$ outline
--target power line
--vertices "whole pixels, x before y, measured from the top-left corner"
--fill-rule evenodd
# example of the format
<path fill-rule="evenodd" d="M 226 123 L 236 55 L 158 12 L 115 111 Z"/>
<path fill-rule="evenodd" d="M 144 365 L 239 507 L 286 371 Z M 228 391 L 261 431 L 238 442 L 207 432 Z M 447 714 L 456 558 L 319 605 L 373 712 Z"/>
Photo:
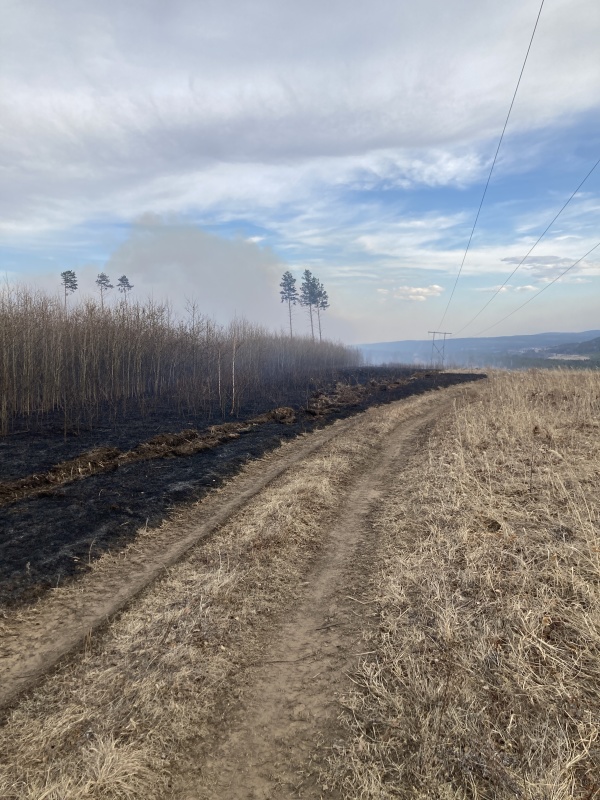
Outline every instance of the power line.
<path fill-rule="evenodd" d="M 524 71 L 539 21 L 545 0 L 542 0 L 521 70 L 509 109 L 494 157 L 484 190 L 473 226 L 461 264 L 453 286 L 451 294 L 438 327 L 441 327 L 447 313 L 455 292 L 472 240 L 474 233 L 487 192 L 500 149 L 517 94 Z"/>
<path fill-rule="evenodd" d="M 537 292 L 526 301 L 497 322 L 477 333 L 476 336 L 479 336 L 500 324 L 527 305 L 552 285 L 555 283 L 589 255 L 600 246 L 600 241 L 594 246 L 588 252 L 572 264 L 556 277 Z"/>
<path fill-rule="evenodd" d="M 524 257 L 506 279 L 502 285 L 498 287 L 491 297 L 470 321 L 458 330 L 456 336 L 464 330 L 472 324 L 483 312 L 508 283 L 532 252 L 582 187 L 600 163 L 600 158 L 594 165 L 568 199 Z"/>

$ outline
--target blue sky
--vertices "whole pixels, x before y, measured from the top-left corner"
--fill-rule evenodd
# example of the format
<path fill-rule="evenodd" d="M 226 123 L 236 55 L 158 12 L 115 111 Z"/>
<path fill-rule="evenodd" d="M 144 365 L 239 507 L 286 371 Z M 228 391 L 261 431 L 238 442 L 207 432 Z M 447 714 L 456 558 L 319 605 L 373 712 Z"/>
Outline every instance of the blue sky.
<path fill-rule="evenodd" d="M 237 314 L 278 329 L 287 321 L 277 293 L 282 271 L 313 270 L 330 292 L 326 333 L 353 343 L 423 337 L 440 323 L 452 291 L 537 14 L 540 0 L 450 0 L 280 3 L 274 0 L 211 2 L 80 3 L 73 0 L 0 2 L 0 166 L 4 191 L 0 195 L 0 270 L 10 280 L 56 291 L 62 269 L 76 269 L 82 294 L 93 292 L 96 273 L 128 274 L 138 298 L 168 299 L 178 311 L 193 297 L 203 312 L 224 321 Z M 461 330 L 504 281 L 600 155 L 600 5 L 594 0 L 546 0 L 529 59 L 470 251 L 442 326 L 449 331 Z M 477 335 L 522 303 L 600 241 L 600 166 L 530 257 L 464 335 Z M 488 331 L 491 335 L 600 328 L 600 248 L 521 311 Z"/>

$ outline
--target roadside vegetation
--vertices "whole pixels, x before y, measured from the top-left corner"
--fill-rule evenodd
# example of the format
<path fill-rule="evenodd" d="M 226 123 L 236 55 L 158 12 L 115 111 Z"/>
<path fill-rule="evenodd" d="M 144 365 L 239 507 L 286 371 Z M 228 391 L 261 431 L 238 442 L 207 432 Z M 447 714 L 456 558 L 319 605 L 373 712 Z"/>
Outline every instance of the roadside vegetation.
<path fill-rule="evenodd" d="M 442 420 L 427 449 L 412 467 L 395 478 L 395 488 L 383 500 L 376 522 L 384 542 L 383 574 L 375 591 L 380 614 L 380 627 L 366 634 L 368 656 L 354 677 L 356 690 L 346 698 L 344 716 L 352 742 L 333 757 L 328 783 L 334 778 L 345 797 L 382 800 L 389 798 L 526 798 L 530 800 L 594 800 L 600 793 L 600 372 L 536 371 L 525 373 L 496 373 L 457 400 L 452 420 Z"/>
<path fill-rule="evenodd" d="M 328 379 L 335 370 L 358 365 L 361 360 L 357 350 L 332 342 L 271 332 L 240 318 L 222 327 L 191 306 L 186 319 L 175 319 L 168 305 L 148 301 L 144 304 L 128 301 L 126 291 L 116 305 L 108 305 L 101 294 L 99 303 L 87 298 L 75 305 L 67 302 L 69 289 L 66 283 L 64 299 L 21 287 L 0 288 L 0 435 L 9 433 L 17 423 L 36 427 L 49 417 L 60 418 L 66 428 L 81 424 L 89 425 L 106 414 L 115 418 L 132 411 L 143 413 L 167 404 L 181 412 L 221 419 L 237 415 L 240 410 L 283 404 L 288 394 L 307 388 L 311 381 Z"/>

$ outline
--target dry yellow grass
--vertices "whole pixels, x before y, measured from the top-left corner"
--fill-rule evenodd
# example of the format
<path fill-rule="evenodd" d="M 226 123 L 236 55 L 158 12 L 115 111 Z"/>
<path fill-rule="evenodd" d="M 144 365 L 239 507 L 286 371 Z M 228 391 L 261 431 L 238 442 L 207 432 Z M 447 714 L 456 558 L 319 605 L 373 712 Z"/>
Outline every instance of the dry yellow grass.
<path fill-rule="evenodd" d="M 187 753 L 196 755 L 215 720 L 228 718 L 227 703 L 244 691 L 245 669 L 261 659 L 261 646 L 277 618 L 292 606 L 301 581 L 324 540 L 326 528 L 343 499 L 345 485 L 360 470 L 374 449 L 406 415 L 437 400 L 435 393 L 396 405 L 369 410 L 350 428 L 264 490 L 208 542 L 196 547 L 184 561 L 172 568 L 82 652 L 56 671 L 11 712 L 0 730 L 0 796 L 5 800 L 155 799 L 169 796 L 171 776 Z M 105 556 L 95 569 L 110 570 L 110 556 Z M 143 537 L 154 535 L 150 531 L 141 534 L 134 546 L 143 548 Z M 185 519 L 187 525 L 193 524 L 193 509 Z M 259 474 L 260 462 L 247 467 Z"/>
<path fill-rule="evenodd" d="M 452 420 L 442 422 L 419 463 L 400 476 L 391 495 L 384 500 L 376 522 L 384 537 L 386 557 L 378 592 L 382 623 L 363 649 L 374 652 L 355 675 L 356 691 L 345 699 L 345 716 L 353 742 L 331 761 L 331 775 L 346 797 L 383 800 L 387 798 L 525 798 L 532 800 L 591 800 L 600 795 L 600 372 L 563 372 L 497 373 L 458 400 Z"/>

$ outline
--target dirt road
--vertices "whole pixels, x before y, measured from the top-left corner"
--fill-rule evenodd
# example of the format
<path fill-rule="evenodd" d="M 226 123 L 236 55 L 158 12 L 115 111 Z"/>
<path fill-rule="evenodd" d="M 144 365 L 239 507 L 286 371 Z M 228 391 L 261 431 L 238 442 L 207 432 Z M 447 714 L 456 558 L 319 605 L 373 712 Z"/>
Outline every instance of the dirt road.
<path fill-rule="evenodd" d="M 391 479 L 420 450 L 435 419 L 443 417 L 457 395 L 470 389 L 458 386 L 367 411 L 310 434 L 253 463 L 221 489 L 162 528 L 145 533 L 125 552 L 101 559 L 84 578 L 34 607 L 0 620 L 2 634 L 0 703 L 10 709 L 0 733 L 0 752 L 4 749 L 6 770 L 0 769 L 0 794 L 7 797 L 116 798 L 174 798 L 186 800 L 280 800 L 293 797 L 338 797 L 319 777 L 321 768 L 344 734 L 337 720 L 343 695 L 352 687 L 348 675 L 363 657 L 362 632 L 377 624 L 375 583 L 379 566 L 378 537 L 370 518 Z M 16 706 L 18 694 L 28 687 L 31 691 Z"/>
<path fill-rule="evenodd" d="M 341 734 L 337 721 L 340 697 L 351 686 L 347 675 L 361 658 L 361 633 L 365 625 L 374 624 L 373 571 L 377 561 L 377 533 L 372 529 L 370 516 L 392 475 L 400 471 L 424 439 L 434 417 L 443 411 L 444 401 L 440 404 L 399 424 L 386 441 L 384 448 L 375 450 L 366 469 L 348 487 L 341 514 L 327 533 L 327 545 L 318 563 L 307 578 L 302 601 L 295 614 L 276 631 L 261 663 L 256 665 L 251 680 L 252 686 L 245 701 L 227 721 L 227 734 L 204 762 L 194 765 L 192 758 L 187 771 L 178 781 L 173 796 L 190 800 L 277 800 L 294 797 L 316 798 L 335 796 L 319 783 L 319 771 L 322 764 L 322 743 L 335 747 L 336 736 Z"/>

